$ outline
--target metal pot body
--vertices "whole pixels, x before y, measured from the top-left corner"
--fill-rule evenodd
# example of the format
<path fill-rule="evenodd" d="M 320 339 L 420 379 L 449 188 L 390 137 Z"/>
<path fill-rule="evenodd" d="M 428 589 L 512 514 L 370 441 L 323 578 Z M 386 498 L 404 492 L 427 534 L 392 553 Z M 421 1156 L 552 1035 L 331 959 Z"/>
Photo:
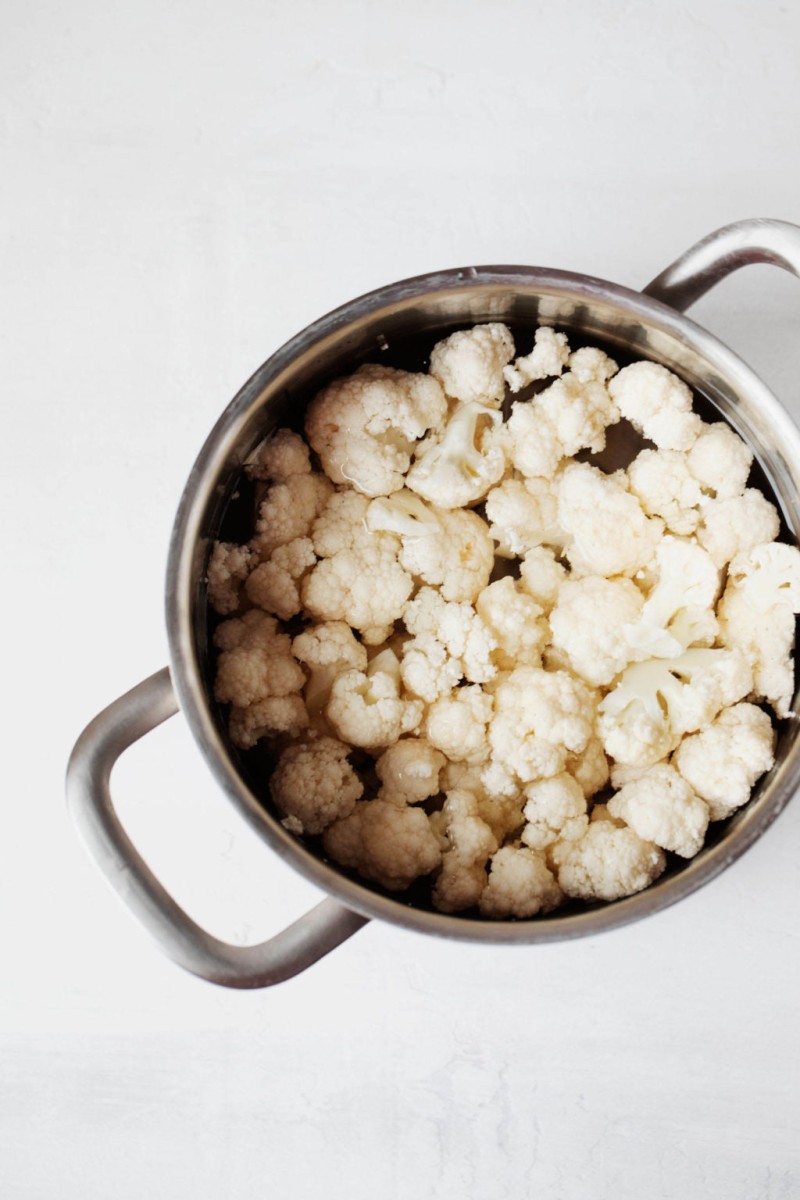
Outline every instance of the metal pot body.
<path fill-rule="evenodd" d="M 486 921 L 414 908 L 350 878 L 315 855 L 283 828 L 241 772 L 211 696 L 205 580 L 209 551 L 246 459 L 265 434 L 286 423 L 300 424 L 304 406 L 320 385 L 364 360 L 378 361 L 386 347 L 422 334 L 432 341 L 457 327 L 498 320 L 517 326 L 554 325 L 584 342 L 596 342 L 626 357 L 651 359 L 676 372 L 735 429 L 753 450 L 793 539 L 800 528 L 800 434 L 772 393 L 736 355 L 680 311 L 730 271 L 751 261 L 770 261 L 800 274 L 800 229 L 781 222 L 752 220 L 722 229 L 691 249 L 641 293 L 583 275 L 525 267 L 477 267 L 425 275 L 372 292 L 322 318 L 287 343 L 256 372 L 220 417 L 192 468 L 176 517 L 169 551 L 166 606 L 172 664 L 101 713 L 78 740 L 68 772 L 68 790 L 79 825 L 104 869 L 171 956 L 198 975 L 232 986 L 263 986 L 298 972 L 373 917 L 437 935 L 480 942 L 536 942 L 566 939 L 606 930 L 656 912 L 709 881 L 747 849 L 773 821 L 798 786 L 800 763 L 795 717 L 783 724 L 775 767 L 759 785 L 752 800 L 699 855 L 637 895 L 604 906 L 524 921 Z M 126 746 L 179 707 L 225 793 L 272 849 L 330 896 L 291 928 L 257 947 L 229 947 L 199 929 L 162 889 L 129 842 L 115 815 L 107 780 L 112 764 Z"/>

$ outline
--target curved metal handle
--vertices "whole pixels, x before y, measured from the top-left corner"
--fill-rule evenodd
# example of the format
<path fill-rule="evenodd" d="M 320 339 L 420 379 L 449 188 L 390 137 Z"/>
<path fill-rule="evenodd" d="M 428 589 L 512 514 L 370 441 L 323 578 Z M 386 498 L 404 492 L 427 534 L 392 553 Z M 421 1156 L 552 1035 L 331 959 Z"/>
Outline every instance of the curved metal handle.
<path fill-rule="evenodd" d="M 788 222 L 772 219 L 747 219 L 723 227 L 707 236 L 684 253 L 647 285 L 643 292 L 679 311 L 683 312 L 726 276 L 741 267 L 754 263 L 769 263 L 800 276 L 800 227 Z"/>
<path fill-rule="evenodd" d="M 264 943 L 242 947 L 232 946 L 208 934 L 183 911 L 155 878 L 127 836 L 113 807 L 109 782 L 114 763 L 129 746 L 177 712 L 178 708 L 168 669 L 164 668 L 112 703 L 89 724 L 78 739 L 68 764 L 66 785 L 68 804 L 86 843 L 113 886 L 170 957 L 187 970 L 208 981 L 234 988 L 258 988 L 278 983 L 303 971 L 362 927 L 368 920 L 328 898 L 320 903 L 293 924 Z"/>

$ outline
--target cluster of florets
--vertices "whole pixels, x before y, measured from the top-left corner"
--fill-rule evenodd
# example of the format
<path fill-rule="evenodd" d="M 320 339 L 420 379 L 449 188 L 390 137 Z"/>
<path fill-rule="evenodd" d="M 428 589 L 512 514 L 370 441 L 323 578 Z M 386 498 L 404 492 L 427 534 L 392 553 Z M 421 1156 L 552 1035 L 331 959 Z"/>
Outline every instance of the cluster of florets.
<path fill-rule="evenodd" d="M 421 876 L 430 879 L 433 904 L 444 913 L 477 910 L 491 918 L 527 917 L 553 910 L 566 898 L 611 901 L 645 888 L 665 869 L 668 854 L 689 858 L 702 848 L 708 825 L 740 808 L 774 760 L 774 721 L 789 715 L 793 692 L 794 614 L 800 610 L 800 551 L 780 541 L 776 506 L 748 483 L 753 453 L 727 423 L 701 421 L 688 386 L 662 365 L 643 360 L 621 368 L 597 347 L 570 348 L 565 333 L 541 326 L 529 354 L 517 357 L 511 332 L 496 322 L 457 332 L 433 347 L 427 374 L 370 364 L 330 383 L 309 403 L 303 436 L 282 428 L 260 443 L 245 468 L 260 490 L 252 536 L 245 545 L 215 544 L 208 568 L 209 602 L 218 615 L 215 696 L 229 707 L 229 738 L 244 750 L 267 738 L 277 760 L 268 788 L 286 828 L 299 837 L 318 836 L 329 859 L 390 891 L 402 891 Z M 640 444 L 626 469 L 609 474 L 592 461 L 620 422 Z"/>

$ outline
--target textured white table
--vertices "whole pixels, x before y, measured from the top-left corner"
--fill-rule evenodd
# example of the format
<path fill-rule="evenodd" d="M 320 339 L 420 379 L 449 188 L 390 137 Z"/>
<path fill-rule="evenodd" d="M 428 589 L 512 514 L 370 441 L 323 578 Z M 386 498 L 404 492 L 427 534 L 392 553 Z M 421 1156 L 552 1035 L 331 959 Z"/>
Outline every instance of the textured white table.
<path fill-rule="evenodd" d="M 103 704 L 167 661 L 161 604 L 166 547 L 178 497 L 197 450 L 221 409 L 252 370 L 305 323 L 364 290 L 419 271 L 478 262 L 527 262 L 573 269 L 639 287 L 703 233 L 745 215 L 800 220 L 798 7 L 787 3 L 684 4 L 407 2 L 394 8 L 355 1 L 101 4 L 8 0 L 0 49 L 0 318 L 4 427 L 2 442 L 5 820 L 0 845 L 0 900 L 5 968 L 0 986 L 0 1194 L 9 1200 L 295 1198 L 416 1200 L 425 1196 L 567 1200 L 675 1197 L 782 1200 L 800 1194 L 800 956 L 800 805 L 796 801 L 758 845 L 711 887 L 646 923 L 581 943 L 529 949 L 474 949 L 372 925 L 305 975 L 265 994 L 226 993 L 186 976 L 163 959 L 90 864 L 64 812 L 61 776 L 76 733 Z M 179 717 L 132 752 L 117 773 L 121 807 L 134 837 L 181 901 L 217 934 L 245 942 L 269 935 L 318 897 L 254 838 L 218 793 Z M 739 274 L 698 305 L 694 315 L 742 353 L 800 418 L 800 283 L 761 266 Z"/>

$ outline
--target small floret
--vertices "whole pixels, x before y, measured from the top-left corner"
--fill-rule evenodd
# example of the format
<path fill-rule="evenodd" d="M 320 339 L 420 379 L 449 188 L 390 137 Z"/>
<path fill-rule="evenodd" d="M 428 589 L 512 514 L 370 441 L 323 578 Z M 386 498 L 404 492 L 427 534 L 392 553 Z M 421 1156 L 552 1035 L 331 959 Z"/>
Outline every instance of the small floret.
<path fill-rule="evenodd" d="M 308 441 L 320 457 L 326 475 L 336 484 L 349 484 L 367 496 L 388 495 L 402 487 L 414 447 L 428 430 L 439 428 L 446 417 L 446 400 L 437 380 L 425 374 L 414 374 L 375 364 L 364 364 L 353 375 L 333 381 L 314 398 L 306 413 L 305 428 Z"/>
<path fill-rule="evenodd" d="M 310 474 L 311 470 L 309 451 L 308 447 L 300 435 L 286 428 L 276 431 L 261 442 L 245 463 L 244 469 L 247 476 L 254 479 L 284 482 L 294 475 Z"/>
<path fill-rule="evenodd" d="M 207 571 L 208 602 L 216 613 L 226 616 L 235 612 L 239 608 L 242 589 L 252 568 L 253 555 L 248 547 L 217 541 L 213 545 Z"/>
<path fill-rule="evenodd" d="M 674 755 L 673 763 L 683 777 L 707 804 L 713 821 L 724 819 L 748 801 L 756 781 L 774 765 L 775 732 L 768 716 L 763 710 L 749 703 L 742 703 L 723 710 L 708 728 L 683 740 Z"/>
<path fill-rule="evenodd" d="M 324 508 L 332 494 L 333 488 L 325 476 L 318 473 L 294 474 L 282 482 L 274 483 L 268 490 L 259 506 L 255 535 L 251 541 L 250 546 L 259 559 L 266 559 L 276 548 L 296 539 L 309 536 L 313 523 Z"/>
<path fill-rule="evenodd" d="M 439 776 L 446 762 L 445 756 L 423 737 L 403 738 L 387 749 L 376 761 L 375 769 L 382 786 L 378 798 L 402 804 L 418 804 L 439 793 Z"/>
<path fill-rule="evenodd" d="M 613 901 L 638 892 L 649 886 L 665 869 L 666 859 L 663 851 L 653 843 L 642 839 L 630 828 L 606 819 L 595 819 L 596 810 L 584 835 L 579 839 L 559 842 L 549 851 L 556 866 L 559 885 L 567 896 L 589 901 L 598 900 Z"/>
<path fill-rule="evenodd" d="M 713 609 L 719 590 L 719 573 L 708 553 L 694 543 L 667 536 L 656 547 L 655 564 L 657 580 L 642 608 L 638 619 L 623 626 L 622 632 L 631 649 L 630 659 L 641 660 L 653 657 L 676 657 L 694 643 L 712 644 L 719 629 Z"/>
<path fill-rule="evenodd" d="M 533 667 L 520 667 L 505 678 L 495 692 L 495 715 L 489 730 L 489 741 L 494 756 L 524 783 L 558 774 L 565 769 L 568 755 L 584 751 L 593 730 L 594 702 L 590 690 L 575 677 L 563 671 L 550 672 Z"/>
<path fill-rule="evenodd" d="M 583 449 L 598 452 L 605 448 L 607 427 L 619 421 L 619 412 L 609 393 L 606 383 L 585 371 L 583 379 L 571 372 L 557 379 L 543 392 L 528 402 L 514 403 L 508 422 L 508 430 L 512 440 L 511 455 L 513 466 L 525 477 L 541 476 L 552 479 L 563 459 Z"/>
<path fill-rule="evenodd" d="M 252 603 L 283 620 L 288 620 L 302 610 L 298 583 L 317 562 L 312 543 L 308 537 L 301 537 L 277 547 L 267 559 L 254 568 L 248 578 L 244 589 L 247 597 Z"/>
<path fill-rule="evenodd" d="M 512 393 L 516 393 L 532 382 L 552 377 L 560 376 L 569 359 L 570 351 L 566 335 L 546 326 L 540 326 L 535 333 L 534 347 L 528 355 L 517 358 L 513 364 L 504 367 L 504 376 Z"/>
<path fill-rule="evenodd" d="M 429 707 L 425 721 L 425 729 L 428 740 L 452 762 L 484 763 L 489 755 L 487 728 L 493 713 L 493 698 L 476 685 L 458 688 L 440 697 Z"/>
<path fill-rule="evenodd" d="M 674 534 L 691 535 L 696 529 L 700 520 L 699 506 L 705 498 L 700 484 L 690 470 L 686 454 L 678 451 L 643 449 L 629 466 L 627 472 L 631 492 L 638 498 L 646 515 L 662 518 L 667 529 Z"/>
<path fill-rule="evenodd" d="M 374 664 L 366 672 L 353 670 L 342 673 L 333 682 L 325 714 L 340 738 L 351 745 L 366 748 L 388 747 L 401 737 L 417 728 L 423 716 L 424 706 L 420 700 L 408 700 L 401 698 L 399 668 L 371 670 Z"/>
<path fill-rule="evenodd" d="M 573 567 L 581 573 L 606 576 L 633 575 L 652 560 L 657 545 L 663 533 L 663 523 L 658 519 L 646 517 L 637 498 L 626 490 L 621 477 L 608 475 L 587 463 L 575 463 L 568 466 L 562 474 L 559 485 L 558 521 L 570 539 L 565 552 Z"/>
<path fill-rule="evenodd" d="M 704 425 L 686 458 L 690 469 L 706 494 L 722 500 L 740 495 L 744 490 L 753 460 L 753 453 L 740 437 L 724 422 Z"/>
<path fill-rule="evenodd" d="M 501 323 L 491 323 L 455 332 L 434 346 L 430 356 L 430 374 L 438 380 L 447 395 L 461 402 L 498 405 L 502 402 L 505 390 L 504 369 L 514 355 L 514 342 L 509 329 Z"/>
<path fill-rule="evenodd" d="M 439 592 L 429 587 L 423 587 L 405 607 L 404 620 L 407 630 L 417 639 L 433 638 L 444 646 L 450 658 L 458 660 L 460 664 L 460 674 L 470 682 L 481 683 L 491 680 L 498 671 L 492 657 L 497 647 L 497 640 L 490 629 L 469 603 L 446 602 Z"/>
<path fill-rule="evenodd" d="M 304 691 L 304 696 L 309 716 L 316 717 L 327 704 L 334 679 L 345 671 L 353 669 L 364 671 L 367 666 L 367 650 L 354 636 L 350 627 L 345 622 L 325 622 L 309 626 L 304 632 L 296 636 L 292 643 L 292 654 L 310 670 Z"/>
<path fill-rule="evenodd" d="M 608 802 L 608 810 L 611 815 L 624 821 L 642 839 L 687 858 L 694 857 L 702 846 L 709 821 L 709 807 L 672 766 L 664 764 L 656 764 L 636 779 L 626 784 Z"/>
<path fill-rule="evenodd" d="M 486 516 L 490 523 L 489 533 L 497 542 L 497 552 L 501 557 L 516 558 L 543 544 L 562 546 L 565 539 L 564 531 L 557 525 L 558 501 L 557 493 L 551 481 L 538 477 L 529 479 L 507 479 L 488 492 L 486 499 Z"/>
<path fill-rule="evenodd" d="M 542 857 L 527 847 L 506 846 L 498 850 L 492 858 L 488 882 L 480 897 L 480 910 L 483 915 L 495 918 L 525 918 L 553 910 L 562 902 L 563 894 L 556 880 Z"/>
<path fill-rule="evenodd" d="M 548 625 L 538 604 L 510 577 L 506 576 L 488 585 L 478 596 L 475 605 L 478 614 L 490 631 L 496 642 L 493 658 L 499 669 L 511 669 L 523 665 L 540 666 L 541 655 L 549 634 Z"/>
<path fill-rule="evenodd" d="M 780 530 L 780 521 L 776 507 L 757 489 L 747 488 L 740 496 L 724 499 L 712 499 L 703 504 L 700 513 L 701 520 L 696 532 L 697 540 L 709 554 L 717 567 L 722 568 L 737 555 L 745 552 L 760 544 L 774 541 Z"/>
<path fill-rule="evenodd" d="M 565 567 L 557 560 L 555 552 L 550 548 L 539 546 L 527 552 L 520 565 L 519 586 L 539 604 L 545 614 L 549 614 L 557 602 L 561 588 L 566 580 L 567 575 Z"/>
<path fill-rule="evenodd" d="M 550 615 L 552 644 L 566 653 L 572 670 L 594 686 L 607 685 L 633 659 L 633 651 L 624 631 L 626 625 L 635 623 L 640 616 L 644 602 L 642 594 L 631 580 L 624 578 L 606 579 L 600 576 L 587 576 L 582 579 L 565 581 L 559 593 L 557 603 Z"/>
<path fill-rule="evenodd" d="M 287 821 L 287 827 L 297 834 L 319 834 L 334 821 L 347 816 L 363 793 L 363 785 L 348 760 L 350 747 L 331 737 L 321 737 L 310 741 L 295 743 L 282 752 L 270 781 L 270 792 L 274 802 Z"/>
<path fill-rule="evenodd" d="M 441 862 L 441 850 L 424 811 L 417 807 L 401 806 L 385 800 L 357 801 L 352 813 L 328 827 L 323 836 L 323 845 L 327 854 L 342 866 L 354 869 L 361 875 L 391 891 L 404 891 L 418 877 L 430 874 Z"/>
<path fill-rule="evenodd" d="M 752 687 L 752 674 L 747 657 L 741 651 L 698 648 L 687 651 L 675 659 L 654 659 L 628 667 L 613 690 L 599 704 L 598 731 L 607 754 L 617 762 L 643 766 L 653 765 L 675 748 L 683 734 L 696 731 L 712 721 L 721 709 L 737 702 L 749 693 Z"/>
<path fill-rule="evenodd" d="M 523 813 L 527 823 L 521 834 L 521 841 L 534 850 L 543 851 L 560 840 L 572 840 L 583 835 L 588 825 L 586 798 L 580 786 L 570 774 L 562 773 L 549 779 L 529 784 L 524 788 L 525 804 Z"/>
<path fill-rule="evenodd" d="M 477 403 L 459 404 L 440 434 L 433 434 L 421 443 L 406 478 L 407 487 L 443 509 L 459 508 L 476 504 L 506 471 L 505 431 L 498 410 Z"/>
<path fill-rule="evenodd" d="M 692 411 L 692 392 L 684 382 L 663 366 L 649 361 L 639 361 L 624 368 L 609 382 L 609 391 L 623 416 L 646 438 L 654 443 L 659 449 L 681 451 L 689 450 L 697 438 L 702 426 L 701 418 Z"/>

